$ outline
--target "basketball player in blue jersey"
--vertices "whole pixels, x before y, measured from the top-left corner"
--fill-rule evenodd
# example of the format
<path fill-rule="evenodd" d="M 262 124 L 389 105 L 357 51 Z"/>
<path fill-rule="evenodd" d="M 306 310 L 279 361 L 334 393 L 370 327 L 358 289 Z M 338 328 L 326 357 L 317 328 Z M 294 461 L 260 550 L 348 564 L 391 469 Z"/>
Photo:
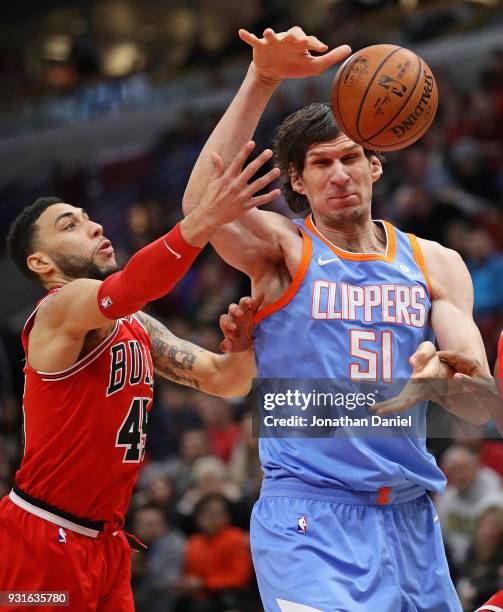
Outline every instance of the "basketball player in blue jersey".
<path fill-rule="evenodd" d="M 472 354 L 489 373 L 483 343 L 472 318 L 472 288 L 469 275 L 459 255 L 434 243 L 401 232 L 387 222 L 371 220 L 372 187 L 382 174 L 381 159 L 348 139 L 338 128 L 328 105 L 314 104 L 287 118 L 276 132 L 275 155 L 285 178 L 284 195 L 294 212 L 308 211 L 308 217 L 294 221 L 272 212 L 253 210 L 214 234 L 213 245 L 227 262 L 251 277 L 253 294 L 265 293 L 264 307 L 257 313 L 254 339 L 258 378 L 394 379 L 415 377 L 444 378 L 453 376 L 449 366 L 438 358 L 435 347 Z M 426 491 L 442 492 L 446 480 L 426 448 L 424 439 L 403 436 L 374 438 L 261 438 L 260 455 L 265 476 L 260 498 L 254 508 L 251 521 L 252 553 L 264 608 L 268 612 L 459 612 L 461 608 L 449 575 L 438 520 Z M 242 86 L 205 145 L 192 174 L 184 198 L 185 214 L 194 208 L 213 168 L 211 151 L 218 151 L 225 166 L 251 137 L 270 97 L 283 78 L 314 76 L 346 58 L 351 50 L 345 45 L 328 52 L 325 44 L 296 27 L 280 35 L 268 28 L 261 39 L 241 29 L 239 37 L 253 48 L 253 59 Z M 462 402 L 452 406 L 446 398 L 444 407 L 472 422 L 481 423 L 489 418 L 482 409 L 475 414 Z M 414 409 L 425 417 L 423 403 Z"/>

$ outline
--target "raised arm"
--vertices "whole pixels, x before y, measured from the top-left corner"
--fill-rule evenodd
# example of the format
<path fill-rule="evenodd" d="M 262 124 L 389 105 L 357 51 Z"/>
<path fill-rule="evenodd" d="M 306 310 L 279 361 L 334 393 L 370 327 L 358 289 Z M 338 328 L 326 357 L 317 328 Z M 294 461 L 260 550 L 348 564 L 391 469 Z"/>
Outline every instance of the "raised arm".
<path fill-rule="evenodd" d="M 350 49 L 346 44 L 325 54 L 327 46 L 312 36 L 308 36 L 297 26 L 285 32 L 276 34 L 272 29 L 265 29 L 263 38 L 259 38 L 244 30 L 239 31 L 239 37 L 253 48 L 253 60 L 242 84 L 234 99 L 207 141 L 194 167 L 183 200 L 183 210 L 186 215 L 196 207 L 212 169 L 211 152 L 217 150 L 226 166 L 239 149 L 251 138 L 272 94 L 281 81 L 286 78 L 297 78 L 317 75 L 349 56 Z M 250 211 L 239 222 L 225 226 L 213 236 L 212 243 L 223 258 L 230 264 L 247 273 L 251 273 L 261 257 L 269 261 L 280 261 L 282 254 L 275 229 L 271 222 L 271 216 L 258 211 Z M 311 55 L 310 50 L 324 54 L 316 57 Z"/>
<path fill-rule="evenodd" d="M 201 203 L 169 233 L 143 248 L 133 256 L 122 271 L 114 273 L 102 282 L 89 279 L 79 279 L 66 284 L 41 310 L 41 317 L 49 327 L 59 328 L 69 334 L 83 332 L 104 326 L 112 320 L 135 313 L 147 303 L 165 295 L 181 279 L 203 247 L 219 227 L 233 221 L 254 207 L 266 204 L 277 196 L 280 191 L 274 190 L 262 196 L 254 196 L 274 179 L 277 173 L 271 172 L 249 184 L 250 169 L 241 169 L 255 143 L 244 145 L 224 172 L 222 160 L 217 154 L 213 155 L 214 174 L 208 178 L 205 191 L 200 194 Z M 263 152 L 253 163 L 255 168 L 260 168 L 269 157 Z"/>
<path fill-rule="evenodd" d="M 142 312 L 137 315 L 149 334 L 152 345 L 152 354 L 155 372 L 174 382 L 200 390 L 210 394 L 226 398 L 245 396 L 250 390 L 252 380 L 255 374 L 255 364 L 254 353 L 251 347 L 242 352 L 219 355 L 177 337 L 158 321 L 146 313 Z"/>
<path fill-rule="evenodd" d="M 219 226 L 233 221 L 240 215 L 254 207 L 268 202 L 278 195 L 278 190 L 259 196 L 253 196 L 256 192 L 263 189 L 271 179 L 271 173 L 249 184 L 249 170 L 241 168 L 254 145 L 250 144 L 244 147 L 224 172 L 222 159 L 215 153 L 214 160 L 214 173 L 201 197 L 201 204 L 169 233 L 137 252 L 120 272 L 116 272 L 102 282 L 90 279 L 77 279 L 65 284 L 58 293 L 40 306 L 29 340 L 29 356 L 31 365 L 42 371 L 60 370 L 73 365 L 81 352 L 83 340 L 88 331 L 107 327 L 112 321 L 137 312 L 147 303 L 164 295 L 180 280 L 191 265 L 197 255 Z M 262 154 L 253 162 L 259 167 L 266 161 L 267 155 Z M 83 217 L 79 222 L 91 224 L 90 220 Z"/>

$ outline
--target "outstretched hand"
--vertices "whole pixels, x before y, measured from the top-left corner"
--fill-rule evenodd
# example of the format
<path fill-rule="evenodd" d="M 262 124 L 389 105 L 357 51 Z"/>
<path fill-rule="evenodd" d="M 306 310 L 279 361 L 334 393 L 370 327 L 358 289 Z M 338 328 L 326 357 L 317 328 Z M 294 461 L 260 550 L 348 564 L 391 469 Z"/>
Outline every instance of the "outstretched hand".
<path fill-rule="evenodd" d="M 407 410 L 421 401 L 430 400 L 441 402 L 447 391 L 446 381 L 452 379 L 452 371 L 448 364 L 440 360 L 435 347 L 431 341 L 421 343 L 408 361 L 413 369 L 412 375 L 398 396 L 374 405 L 371 410 L 375 415 L 382 416 Z"/>
<path fill-rule="evenodd" d="M 503 435 L 503 396 L 500 392 L 497 381 L 492 376 L 488 375 L 487 370 L 478 359 L 457 351 L 439 351 L 437 356 L 455 372 L 451 385 L 451 392 L 460 396 L 468 396 L 472 410 L 476 414 L 488 413 L 495 423 L 501 435 Z"/>
<path fill-rule="evenodd" d="M 197 213 L 206 223 L 210 222 L 216 229 L 221 226 L 236 220 L 242 215 L 253 208 L 267 204 L 277 198 L 281 193 L 280 189 L 274 189 L 262 195 L 254 195 L 279 177 L 281 171 L 277 168 L 273 168 L 264 175 L 249 183 L 252 178 L 272 157 L 272 152 L 269 148 L 263 151 L 243 169 L 244 164 L 255 147 L 254 141 L 248 141 L 225 170 L 222 157 L 216 152 L 212 152 L 213 175 L 202 197 L 199 205 L 191 214 Z"/>
<path fill-rule="evenodd" d="M 254 316 L 264 301 L 264 293 L 254 298 L 250 297 L 240 298 L 239 305 L 234 303 L 230 305 L 227 314 L 222 314 L 220 318 L 220 327 L 224 335 L 224 339 L 220 344 L 220 350 L 225 353 L 232 352 L 241 352 L 251 349 L 253 345 Z"/>
<path fill-rule="evenodd" d="M 266 204 L 277 198 L 281 193 L 280 189 L 274 189 L 262 195 L 254 195 L 279 177 L 281 172 L 278 168 L 274 168 L 262 176 L 249 183 L 252 178 L 272 156 L 272 150 L 266 149 L 243 169 L 244 164 L 255 146 L 254 141 L 248 141 L 225 170 L 221 155 L 215 152 L 212 153 L 214 172 L 201 198 L 199 205 L 184 218 L 180 225 L 184 239 L 194 246 L 203 247 L 211 238 L 212 234 L 225 224 L 233 222 L 247 212 L 258 206 Z"/>
<path fill-rule="evenodd" d="M 481 397 L 485 394 L 494 395 L 498 395 L 498 389 L 495 379 L 487 374 L 481 363 L 477 359 L 463 353 L 456 351 L 439 351 L 438 354 L 439 359 L 447 364 L 455 372 L 453 380 L 453 386 L 459 393 L 466 392 L 475 392 Z"/>
<path fill-rule="evenodd" d="M 351 48 L 346 44 L 327 52 L 328 46 L 314 36 L 308 36 L 300 27 L 296 26 L 286 32 L 276 33 L 270 27 L 263 32 L 263 39 L 258 37 L 244 29 L 239 30 L 239 37 L 253 49 L 253 67 L 258 77 L 269 83 L 276 83 L 286 78 L 297 78 L 313 76 L 323 72 L 335 64 L 343 61 L 351 54 Z M 315 56 L 311 55 L 311 50 L 324 55 Z"/>

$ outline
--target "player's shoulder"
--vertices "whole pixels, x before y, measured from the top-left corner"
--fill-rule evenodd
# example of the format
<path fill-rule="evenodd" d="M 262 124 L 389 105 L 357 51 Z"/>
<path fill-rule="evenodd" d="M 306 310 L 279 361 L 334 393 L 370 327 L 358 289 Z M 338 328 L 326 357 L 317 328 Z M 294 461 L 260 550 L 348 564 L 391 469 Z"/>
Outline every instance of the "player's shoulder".
<path fill-rule="evenodd" d="M 260 211 L 261 221 L 267 226 L 270 237 L 272 243 L 279 245 L 279 249 L 274 260 L 276 265 L 278 259 L 282 261 L 298 254 L 299 246 L 302 241 L 301 235 L 297 225 L 293 220 L 279 213 L 271 211 Z M 297 269 L 297 263 L 294 263 L 294 269 Z"/>
<path fill-rule="evenodd" d="M 83 278 L 73 280 L 50 291 L 46 297 L 47 299 L 42 300 L 37 309 L 36 326 L 58 327 L 62 319 L 72 312 L 72 302 L 78 299 L 86 292 L 92 290 L 97 291 L 101 281 L 90 279 Z"/>
<path fill-rule="evenodd" d="M 438 242 L 417 237 L 417 240 L 422 253 L 427 270 L 432 280 L 436 279 L 442 282 L 442 284 L 450 284 L 450 281 L 459 282 L 460 280 L 469 278 L 469 274 L 466 265 L 461 256 L 458 252 L 442 245 Z"/>
<path fill-rule="evenodd" d="M 432 262 L 436 260 L 440 263 L 445 264 L 464 264 L 460 254 L 454 250 L 444 246 L 437 242 L 419 237 L 416 238 L 426 261 L 431 260 Z"/>
<path fill-rule="evenodd" d="M 101 283 L 101 281 L 85 278 L 80 278 L 56 287 L 50 291 L 47 297 L 52 299 L 43 300 L 40 305 L 39 312 L 43 311 L 49 315 L 52 311 L 60 306 L 64 301 L 65 303 L 71 302 L 72 298 L 79 295 L 90 288 L 98 288 Z"/>
<path fill-rule="evenodd" d="M 269 226 L 271 228 L 281 234 L 286 233 L 297 233 L 297 227 L 293 220 L 280 213 L 272 211 L 260 211 L 260 213 Z"/>
<path fill-rule="evenodd" d="M 417 238 L 431 282 L 433 297 L 440 298 L 458 292 L 469 299 L 472 294 L 472 284 L 470 275 L 466 266 L 460 254 L 456 251 L 446 247 L 437 242 L 417 237 Z"/>

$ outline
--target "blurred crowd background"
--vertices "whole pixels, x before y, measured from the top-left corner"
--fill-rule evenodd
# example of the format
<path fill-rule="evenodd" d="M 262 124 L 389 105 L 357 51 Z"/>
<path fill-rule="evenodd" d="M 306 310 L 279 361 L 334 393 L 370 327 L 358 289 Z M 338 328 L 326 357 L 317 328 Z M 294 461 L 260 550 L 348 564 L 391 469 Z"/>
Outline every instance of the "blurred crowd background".
<path fill-rule="evenodd" d="M 374 214 L 422 237 L 438 241 L 460 252 L 473 276 L 476 316 L 492 366 L 503 321 L 503 9 L 502 1 L 352 0 L 251 0 L 238 4 L 230 0 L 60 0 L 42 4 L 34 0 L 5 5 L 0 30 L 0 221 L 4 235 L 18 211 L 40 195 L 57 195 L 85 208 L 93 218 L 103 224 L 123 263 L 136 250 L 168 230 L 181 216 L 181 197 L 196 157 L 243 76 L 251 55 L 236 33 L 243 26 L 259 35 L 267 25 L 281 31 L 298 24 L 331 46 L 349 42 L 354 50 L 380 42 L 402 44 L 419 52 L 434 70 L 440 90 L 440 108 L 433 126 L 421 142 L 399 153 L 387 154 L 384 175 L 375 190 Z M 261 610 L 251 564 L 248 539 L 249 513 L 260 489 L 261 473 L 252 431 L 250 401 L 224 401 L 157 379 L 155 404 L 150 416 L 147 459 L 133 497 L 126 526 L 149 547 L 133 555 L 133 584 L 138 612 L 253 612 Z M 503 584 L 503 445 L 490 427 L 482 433 L 459 427 L 448 439 L 431 439 L 431 447 L 450 481 L 445 496 L 436 500 L 453 576 L 466 610 L 472 611 Z M 19 332 L 41 291 L 28 285 L 4 256 L 0 247 L 2 284 L 0 307 L 0 496 L 8 493 L 22 454 L 21 438 L 22 354 Z M 218 318 L 231 302 L 250 292 L 248 280 L 224 264 L 209 247 L 173 293 L 148 308 L 176 334 L 218 352 Z M 328 99 L 333 71 L 319 78 L 284 84 L 276 93 L 257 131 L 258 150 L 270 145 L 273 131 L 286 115 L 305 104 Z M 281 198 L 271 208 L 289 214 Z"/>

